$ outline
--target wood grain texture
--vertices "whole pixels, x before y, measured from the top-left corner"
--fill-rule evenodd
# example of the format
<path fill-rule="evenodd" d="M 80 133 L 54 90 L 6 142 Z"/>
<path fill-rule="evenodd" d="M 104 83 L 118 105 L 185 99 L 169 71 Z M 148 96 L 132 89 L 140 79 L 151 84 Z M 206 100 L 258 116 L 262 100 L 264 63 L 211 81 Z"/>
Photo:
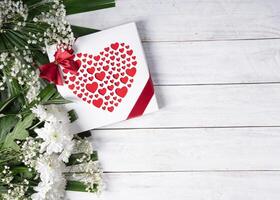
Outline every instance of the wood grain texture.
<path fill-rule="evenodd" d="M 153 79 L 156 85 L 197 84 L 252 83 L 267 82 L 280 82 L 280 40 L 251 40 L 235 41 L 201 42 L 152 42 L 144 43 L 144 47 L 147 59 Z"/>
<path fill-rule="evenodd" d="M 161 109 L 157 112 L 151 114 L 112 125 L 104 128 L 150 128 L 183 127 L 214 127 L 249 126 L 280 126 L 280 84 L 250 84 L 248 85 L 222 85 L 194 86 L 158 86 L 155 88 L 159 105 Z"/>
<path fill-rule="evenodd" d="M 279 38 L 280 34 L 280 17 L 279 19 L 280 3 L 278 0 L 248 0 L 244 1 L 240 0 L 227 1 L 223 0 L 193 0 L 189 1 L 183 0 L 117 0 L 117 8 L 114 8 L 76 15 L 69 17 L 71 24 L 78 25 L 102 29 L 109 28 L 121 24 L 137 20 L 140 33 L 143 40 L 150 41 L 179 41 L 202 40 L 220 40 L 270 38 Z"/>
<path fill-rule="evenodd" d="M 117 7 L 104 10 L 69 16 L 71 24 L 101 29 L 109 28 L 136 20 L 154 82 L 158 100 L 161 110 L 149 115 L 101 128 L 93 131 L 93 143 L 99 151 L 99 157 L 105 171 L 107 189 L 100 198 L 94 198 L 92 194 L 67 192 L 71 200 L 77 199 L 124 200 L 186 200 L 278 200 L 280 196 L 280 163 L 279 159 L 280 131 L 280 17 L 280 1 L 276 0 L 121 0 L 117 0 Z"/>
<path fill-rule="evenodd" d="M 204 129 L 161 129 L 153 130 L 149 129 L 133 130 L 98 130 L 92 131 L 93 135 L 93 145 L 97 148 L 100 160 L 104 171 L 108 172 L 157 171 L 185 171 L 208 170 L 280 170 L 280 160 L 276 158 L 280 155 L 280 128 L 221 128 L 217 129 L 209 128 Z"/>
<path fill-rule="evenodd" d="M 84 200 L 95 200 L 93 199 L 106 200 L 110 199 L 119 200 L 129 199 L 138 200 L 146 199 L 151 200 L 181 200 L 185 199 L 198 200 L 250 200 L 275 200 L 280 198 L 279 188 L 280 190 L 280 172 L 212 172 L 204 173 L 199 172 L 185 173 L 180 172 L 176 173 L 148 173 L 104 174 L 108 184 L 107 187 L 109 189 L 96 199 L 92 194 L 67 192 L 71 200 L 83 199 Z"/>

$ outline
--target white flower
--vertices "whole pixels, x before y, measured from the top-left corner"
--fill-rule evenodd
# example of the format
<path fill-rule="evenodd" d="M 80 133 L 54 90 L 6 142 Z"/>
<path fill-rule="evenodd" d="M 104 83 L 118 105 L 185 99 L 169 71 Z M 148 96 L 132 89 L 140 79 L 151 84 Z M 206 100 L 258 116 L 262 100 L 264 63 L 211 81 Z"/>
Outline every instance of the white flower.
<path fill-rule="evenodd" d="M 60 182 L 56 182 L 51 184 L 43 182 L 40 182 L 38 186 L 33 189 L 36 191 L 38 192 L 33 194 L 32 193 L 31 199 L 34 200 L 59 200 L 63 199 L 65 194 L 66 180 L 64 179 Z"/>
<path fill-rule="evenodd" d="M 31 196 L 32 200 L 58 200 L 63 198 L 64 196 L 66 184 L 66 180 L 63 174 L 66 168 L 65 164 L 61 161 L 59 160 L 57 155 L 53 154 L 51 155 L 44 155 L 38 158 L 35 168 L 40 175 L 41 182 L 33 189 L 38 193 L 35 193 Z"/>
<path fill-rule="evenodd" d="M 44 142 L 42 143 L 41 148 L 41 152 L 47 151 L 46 152 L 49 156 L 53 153 L 60 153 L 64 151 L 68 151 L 66 155 L 70 156 L 71 153 L 73 148 L 73 140 L 72 142 L 73 135 L 69 133 L 67 128 L 64 124 L 57 122 L 59 123 L 53 123 L 45 122 L 45 123 L 44 127 L 39 129 L 35 129 L 35 131 L 38 135 L 39 138 L 42 138 Z M 63 160 L 66 160 L 65 156 L 62 156 Z"/>
<path fill-rule="evenodd" d="M 44 182 L 52 183 L 61 181 L 62 178 L 63 180 L 63 174 L 62 174 L 65 170 L 65 164 L 60 160 L 59 160 L 57 155 L 53 154 L 51 155 L 42 155 L 42 156 L 38 158 L 35 169 L 40 175 L 41 180 Z"/>
<path fill-rule="evenodd" d="M 53 154 L 54 155 L 45 155 L 38 158 L 35 169 L 37 170 L 40 175 L 41 182 L 33 189 L 38 193 L 35 193 L 30 197 L 34 200 L 58 200 L 63 198 L 64 196 L 66 184 L 66 180 L 63 174 L 66 168 L 64 163 L 58 159 L 58 156 Z"/>
<path fill-rule="evenodd" d="M 34 107 L 31 109 L 34 114 L 38 117 L 40 121 L 56 122 L 69 123 L 70 123 L 69 117 L 63 106 L 57 105 L 49 105 L 45 106 L 41 105 L 36 105 L 38 106 Z"/>

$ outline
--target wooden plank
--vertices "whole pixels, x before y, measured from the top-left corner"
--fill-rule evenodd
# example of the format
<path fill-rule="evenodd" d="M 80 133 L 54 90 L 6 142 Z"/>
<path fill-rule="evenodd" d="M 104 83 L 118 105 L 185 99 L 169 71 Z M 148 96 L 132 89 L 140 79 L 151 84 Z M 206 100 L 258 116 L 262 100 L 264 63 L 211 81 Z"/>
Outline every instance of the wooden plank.
<path fill-rule="evenodd" d="M 142 117 L 129 120 L 113 125 L 104 128 L 150 128 L 183 127 L 217 127 L 240 126 L 280 126 L 280 84 L 250 84 L 248 85 L 218 85 L 196 86 L 159 86 L 155 88 L 160 108 L 160 111 Z"/>
<path fill-rule="evenodd" d="M 78 199 L 89 200 L 97 199 L 104 200 L 122 200 L 126 199 L 141 200 L 145 199 L 158 200 L 180 200 L 184 199 L 199 200 L 246 200 L 250 199 L 257 200 L 275 200 L 280 198 L 280 172 L 214 172 L 208 173 L 195 172 L 191 173 L 144 173 L 122 174 L 104 174 L 108 184 L 108 190 L 106 191 L 99 197 L 94 198 L 94 194 L 86 193 L 67 192 L 69 200 L 74 200 Z"/>
<path fill-rule="evenodd" d="M 182 0 L 163 0 L 159 1 L 147 0 L 117 0 L 117 8 L 96 11 L 69 17 L 71 24 L 96 28 L 101 30 L 121 24 L 133 21 L 137 21 L 142 39 L 147 41 L 179 41 L 202 40 L 216 40 L 266 38 L 279 38 L 280 32 L 280 18 L 278 17 L 280 10 L 280 2 L 277 0 L 257 0 L 235 1 L 213 0 L 194 0 L 190 1 Z"/>
<path fill-rule="evenodd" d="M 137 130 L 98 130 L 92 131 L 93 135 L 92 139 L 94 146 L 98 149 L 99 158 L 102 164 L 103 170 L 108 172 L 145 171 L 180 171 L 211 170 L 280 170 L 280 161 L 278 158 L 280 154 L 280 128 L 230 128 L 208 129 L 163 129 L 153 130 L 149 129 Z"/>
<path fill-rule="evenodd" d="M 255 40 L 233 41 L 205 42 L 160 42 L 144 43 L 145 50 L 147 59 L 155 84 L 165 85 L 168 84 L 199 84 L 242 83 L 271 82 L 280 82 L 280 40 Z"/>

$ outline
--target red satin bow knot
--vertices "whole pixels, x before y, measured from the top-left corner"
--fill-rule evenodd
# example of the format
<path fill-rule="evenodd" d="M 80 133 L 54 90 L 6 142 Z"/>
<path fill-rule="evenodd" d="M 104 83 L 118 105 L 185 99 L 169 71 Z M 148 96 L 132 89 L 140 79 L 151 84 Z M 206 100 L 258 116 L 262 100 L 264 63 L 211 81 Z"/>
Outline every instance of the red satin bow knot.
<path fill-rule="evenodd" d="M 80 64 L 78 61 L 74 61 L 74 57 L 73 50 L 65 50 L 63 51 L 59 49 L 54 55 L 55 59 L 55 61 L 41 66 L 39 67 L 40 73 L 40 77 L 45 79 L 56 84 L 57 85 L 63 85 L 63 80 L 59 66 L 60 67 L 69 70 L 72 74 L 77 74 Z"/>

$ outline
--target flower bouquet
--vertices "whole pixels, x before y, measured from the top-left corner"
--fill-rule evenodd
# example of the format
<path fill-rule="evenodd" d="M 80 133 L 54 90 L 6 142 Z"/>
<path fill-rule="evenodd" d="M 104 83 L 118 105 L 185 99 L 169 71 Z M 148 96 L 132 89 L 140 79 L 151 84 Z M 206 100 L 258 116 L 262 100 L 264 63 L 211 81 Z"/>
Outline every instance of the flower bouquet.
<path fill-rule="evenodd" d="M 74 110 L 66 110 L 60 104 L 69 103 L 57 91 L 56 86 L 40 78 L 40 67 L 49 62 L 46 52 L 46 47 L 55 44 L 60 51 L 69 52 L 76 37 L 93 32 L 96 30 L 70 25 L 66 19 L 66 14 L 72 14 L 115 6 L 114 0 L 3 0 L 0 3 L 0 199 L 8 200 L 12 199 L 19 200 L 58 200 L 64 198 L 65 190 L 92 192 L 99 193 L 102 187 L 101 171 L 98 162 L 97 155 L 88 139 L 89 133 L 72 134 L 67 126 L 77 119 Z"/>

